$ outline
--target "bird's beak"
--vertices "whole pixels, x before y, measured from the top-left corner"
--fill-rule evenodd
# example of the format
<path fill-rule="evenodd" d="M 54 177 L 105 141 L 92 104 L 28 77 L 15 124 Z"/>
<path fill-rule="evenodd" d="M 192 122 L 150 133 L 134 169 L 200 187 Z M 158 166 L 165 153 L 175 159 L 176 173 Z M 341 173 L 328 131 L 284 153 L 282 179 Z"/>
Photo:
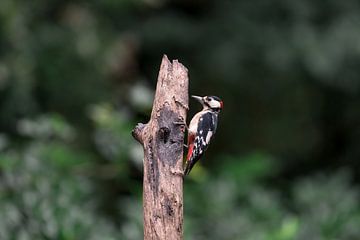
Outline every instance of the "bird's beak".
<path fill-rule="evenodd" d="M 197 100 L 201 103 L 203 103 L 203 98 L 199 96 L 192 95 L 191 97 Z"/>

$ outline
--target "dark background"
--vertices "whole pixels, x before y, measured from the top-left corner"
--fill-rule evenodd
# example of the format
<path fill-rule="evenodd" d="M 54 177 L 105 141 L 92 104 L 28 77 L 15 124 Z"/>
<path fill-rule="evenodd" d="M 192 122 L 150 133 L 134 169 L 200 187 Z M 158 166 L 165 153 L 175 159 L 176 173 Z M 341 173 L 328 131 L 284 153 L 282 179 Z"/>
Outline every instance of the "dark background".
<path fill-rule="evenodd" d="M 360 164 L 360 4 L 357 0 L 339 1 L 334 0 L 314 1 L 277 0 L 229 1 L 202 0 L 196 1 L 142 0 L 67 1 L 53 0 L 0 0 L 0 239 L 58 239 L 62 240 L 89 239 L 142 239 L 142 148 L 131 136 L 131 130 L 137 122 L 146 122 L 150 114 L 155 85 L 162 55 L 167 54 L 170 59 L 177 59 L 189 69 L 191 95 L 218 95 L 224 102 L 217 134 L 207 153 L 185 181 L 185 239 L 252 239 L 256 240 L 325 239 L 360 239 L 360 205 L 359 198 Z M 189 116 L 200 110 L 200 105 L 191 99 Z"/>

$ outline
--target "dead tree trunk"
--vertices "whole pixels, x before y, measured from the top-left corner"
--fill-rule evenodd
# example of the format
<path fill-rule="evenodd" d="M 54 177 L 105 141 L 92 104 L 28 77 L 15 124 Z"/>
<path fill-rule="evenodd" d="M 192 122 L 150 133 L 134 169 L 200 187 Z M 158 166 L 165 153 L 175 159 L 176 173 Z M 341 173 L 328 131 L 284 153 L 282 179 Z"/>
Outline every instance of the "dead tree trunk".
<path fill-rule="evenodd" d="M 144 223 L 144 240 L 178 240 L 183 239 L 183 179 L 181 174 L 183 170 L 183 158 L 184 126 L 176 122 L 185 122 L 188 105 L 188 78 L 187 69 L 175 59 L 171 64 L 166 55 L 164 55 L 162 61 L 159 73 L 151 117 L 150 121 L 146 124 L 139 123 L 133 130 L 133 136 L 143 145 L 144 151 L 143 203 Z"/>

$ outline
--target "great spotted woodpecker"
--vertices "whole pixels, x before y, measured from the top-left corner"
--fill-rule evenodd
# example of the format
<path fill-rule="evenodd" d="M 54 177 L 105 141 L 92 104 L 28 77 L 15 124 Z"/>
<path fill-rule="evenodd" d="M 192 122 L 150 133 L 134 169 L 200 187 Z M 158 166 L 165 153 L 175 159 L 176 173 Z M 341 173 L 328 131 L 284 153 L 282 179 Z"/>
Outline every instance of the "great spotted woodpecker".
<path fill-rule="evenodd" d="M 218 115 L 223 107 L 223 103 L 221 99 L 215 96 L 206 96 L 202 97 L 196 96 L 191 96 L 202 104 L 203 108 L 201 111 L 194 115 L 194 116 L 190 122 L 188 129 L 188 152 L 186 160 L 185 165 L 184 175 L 188 175 L 196 162 L 199 160 L 206 150 L 210 143 L 210 142 L 216 131 L 218 122 Z"/>

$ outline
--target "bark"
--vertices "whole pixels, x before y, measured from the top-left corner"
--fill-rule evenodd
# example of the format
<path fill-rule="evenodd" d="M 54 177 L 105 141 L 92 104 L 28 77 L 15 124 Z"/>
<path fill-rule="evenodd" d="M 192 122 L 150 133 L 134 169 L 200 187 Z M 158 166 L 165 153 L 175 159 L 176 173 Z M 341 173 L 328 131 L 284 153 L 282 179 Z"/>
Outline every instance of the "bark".
<path fill-rule="evenodd" d="M 144 223 L 144 240 L 178 240 L 183 239 L 183 179 L 182 175 L 183 169 L 183 147 L 185 126 L 177 123 L 180 122 L 185 122 L 188 105 L 188 78 L 187 69 L 175 59 L 171 64 L 166 55 L 164 55 L 162 61 L 159 73 L 151 117 L 150 121 L 146 124 L 139 123 L 133 130 L 133 136 L 143 145 L 144 151 L 143 203 Z"/>

